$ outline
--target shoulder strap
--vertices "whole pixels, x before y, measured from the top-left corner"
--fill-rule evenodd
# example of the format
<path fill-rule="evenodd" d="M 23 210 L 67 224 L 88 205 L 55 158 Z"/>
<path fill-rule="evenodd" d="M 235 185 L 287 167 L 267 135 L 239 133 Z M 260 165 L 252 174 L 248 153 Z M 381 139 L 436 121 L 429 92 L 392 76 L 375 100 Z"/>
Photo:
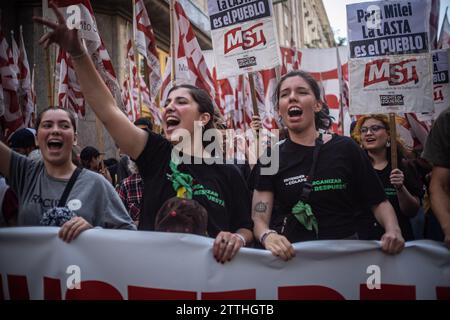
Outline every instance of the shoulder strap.
<path fill-rule="evenodd" d="M 70 179 L 67 184 L 59 201 L 58 206 L 59 207 L 64 207 L 66 204 L 67 199 L 74 184 L 76 180 L 80 173 L 83 170 L 77 167 L 70 177 Z"/>
<path fill-rule="evenodd" d="M 300 197 L 301 201 L 306 201 L 309 197 L 310 194 L 312 190 L 312 183 L 319 154 L 320 149 L 321 147 L 324 143 L 322 139 L 322 135 L 321 133 L 317 139 L 316 138 L 313 154 L 313 162 L 310 169 L 308 173 L 308 182 L 304 183 Z"/>

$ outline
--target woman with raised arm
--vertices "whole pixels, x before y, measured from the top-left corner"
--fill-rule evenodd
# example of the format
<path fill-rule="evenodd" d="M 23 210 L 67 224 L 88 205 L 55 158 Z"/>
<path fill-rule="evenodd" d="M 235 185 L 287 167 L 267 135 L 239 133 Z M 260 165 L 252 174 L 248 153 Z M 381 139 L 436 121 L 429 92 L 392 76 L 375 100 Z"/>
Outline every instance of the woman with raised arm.
<path fill-rule="evenodd" d="M 47 26 L 52 30 L 40 39 L 40 43 L 47 47 L 52 43 L 56 43 L 71 55 L 76 73 L 84 96 L 91 107 L 123 152 L 136 160 L 140 172 L 144 180 L 144 191 L 139 226 L 139 230 L 154 230 L 156 214 L 166 200 L 176 195 L 197 200 L 208 211 L 208 235 L 215 238 L 213 252 L 217 261 L 223 263 L 232 259 L 241 247 L 251 243 L 253 236 L 251 230 L 253 225 L 250 215 L 250 195 L 240 174 L 233 166 L 213 163 L 211 156 L 204 148 L 200 136 L 194 136 L 194 130 L 201 133 L 205 130 L 214 127 L 213 119 L 214 113 L 213 102 L 205 91 L 189 85 L 174 86 L 170 91 L 164 106 L 163 117 L 163 126 L 165 137 L 142 130 L 133 125 L 117 106 L 113 97 L 93 65 L 81 42 L 75 29 L 69 30 L 62 15 L 53 3 L 51 5 L 58 19 L 57 24 L 39 17 L 33 19 Z M 177 140 L 183 135 L 184 153 L 170 142 Z"/>
<path fill-rule="evenodd" d="M 318 128 L 326 129 L 330 122 L 325 112 L 321 112 L 324 105 L 320 97 L 320 88 L 310 74 L 302 71 L 292 71 L 281 78 L 275 92 L 276 104 L 280 115 L 288 131 L 288 138 L 279 145 L 279 171 L 273 175 L 263 175 L 263 165 L 254 191 L 252 207 L 252 216 L 254 223 L 254 235 L 266 249 L 285 260 L 291 259 L 295 254 L 292 243 L 301 241 L 333 239 L 357 239 L 354 215 L 364 205 L 370 206 L 377 219 L 386 231 L 381 240 L 382 249 L 388 253 L 399 253 L 405 245 L 393 209 L 386 197 L 382 187 L 366 155 L 352 139 L 335 135 L 319 134 Z M 273 202 L 278 203 L 278 209 L 272 217 Z M 278 226 L 277 230 L 272 230 L 269 226 Z"/>
<path fill-rule="evenodd" d="M 41 112 L 36 119 L 36 140 L 42 155 L 42 161 L 33 161 L 13 151 L 0 142 L 0 173 L 6 177 L 12 189 L 17 196 L 19 207 L 17 222 L 17 226 L 61 226 L 59 236 L 65 241 L 69 242 L 76 238 L 82 231 L 95 227 L 128 229 L 132 230 L 136 229 L 124 206 L 111 184 L 102 176 L 89 170 L 80 170 L 72 163 L 72 147 L 76 144 L 77 138 L 75 115 L 69 110 L 55 107 L 49 107 Z"/>

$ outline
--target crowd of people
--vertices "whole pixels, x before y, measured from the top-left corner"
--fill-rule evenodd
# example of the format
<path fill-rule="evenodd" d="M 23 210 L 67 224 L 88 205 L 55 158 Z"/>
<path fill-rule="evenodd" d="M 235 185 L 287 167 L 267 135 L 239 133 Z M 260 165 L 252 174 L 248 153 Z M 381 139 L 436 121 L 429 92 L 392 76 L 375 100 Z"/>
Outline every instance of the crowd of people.
<path fill-rule="evenodd" d="M 381 249 L 388 254 L 399 254 L 406 242 L 420 238 L 414 234 L 411 220 L 428 203 L 427 220 L 441 226 L 428 236 L 443 242 L 450 250 L 450 108 L 444 111 L 435 122 L 425 146 L 423 157 L 415 158 L 403 148 L 400 140 L 391 134 L 387 117 L 383 115 L 368 115 L 359 118 L 352 131 L 352 138 L 329 133 L 330 119 L 326 104 L 322 101 L 320 87 L 311 75 L 302 71 L 290 71 L 279 80 L 274 101 L 287 137 L 276 144 L 268 146 L 277 157 L 278 169 L 274 174 L 262 174 L 268 163 L 238 165 L 213 161 L 221 154 L 209 148 L 195 132 L 205 133 L 222 123 L 208 94 L 199 88 L 184 84 L 172 87 L 163 108 L 163 134 L 153 132 L 151 121 L 140 119 L 133 124 L 120 110 L 79 39 L 76 29 L 68 29 L 63 17 L 53 5 L 58 21 L 54 22 L 39 17 L 34 20 L 51 29 L 39 40 L 46 48 L 54 42 L 71 55 L 83 94 L 89 105 L 115 141 L 123 156 L 107 165 L 96 148 L 87 145 L 79 154 L 76 150 L 77 128 L 74 116 L 69 110 L 51 106 L 38 115 L 34 132 L 29 129 L 18 130 L 11 138 L 8 145 L 0 142 L 0 197 L 2 201 L 0 223 L 7 226 L 31 226 L 46 225 L 61 226 L 59 236 L 69 243 L 85 230 L 96 227 L 171 232 L 186 232 L 214 238 L 213 255 L 220 264 L 230 261 L 242 247 L 259 247 L 286 261 L 296 256 L 292 243 L 303 241 L 333 239 L 357 239 L 380 240 Z M 391 162 L 391 143 L 395 138 L 398 148 L 397 166 Z M 261 126 L 256 122 L 254 126 L 256 133 Z"/>

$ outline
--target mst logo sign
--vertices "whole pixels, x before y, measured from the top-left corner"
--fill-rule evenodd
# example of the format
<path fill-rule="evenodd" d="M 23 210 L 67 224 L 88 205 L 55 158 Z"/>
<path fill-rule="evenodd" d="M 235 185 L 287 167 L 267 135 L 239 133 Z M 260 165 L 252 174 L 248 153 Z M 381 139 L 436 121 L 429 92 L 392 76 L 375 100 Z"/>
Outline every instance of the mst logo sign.
<path fill-rule="evenodd" d="M 410 59 L 406 60 L 396 63 L 389 63 L 389 59 L 379 59 L 366 64 L 365 70 L 364 83 L 364 87 L 383 82 L 387 81 L 391 86 L 399 85 L 403 85 L 412 82 L 415 84 L 419 81 L 418 75 L 415 64 L 417 60 L 415 59 Z"/>
<path fill-rule="evenodd" d="M 263 22 L 256 24 L 249 28 L 244 31 L 241 27 L 237 27 L 226 32 L 224 39 L 224 54 L 231 52 L 231 51 L 240 47 L 244 50 L 247 50 L 255 47 L 261 44 L 264 45 L 266 44 L 266 39 L 264 35 L 263 28 Z"/>

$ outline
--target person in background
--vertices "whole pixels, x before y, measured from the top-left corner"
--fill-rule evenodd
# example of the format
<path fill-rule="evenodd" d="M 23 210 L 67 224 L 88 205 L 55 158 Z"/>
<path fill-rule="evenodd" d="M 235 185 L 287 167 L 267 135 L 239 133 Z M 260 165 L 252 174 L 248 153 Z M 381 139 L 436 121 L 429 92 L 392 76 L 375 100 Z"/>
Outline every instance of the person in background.
<path fill-rule="evenodd" d="M 130 159 L 128 161 L 129 171 L 133 173 L 126 178 L 117 186 L 116 190 L 119 196 L 132 219 L 137 226 L 139 225 L 139 220 L 141 209 L 141 203 L 143 192 L 144 186 L 142 178 L 139 173 L 138 168 L 134 161 Z"/>
<path fill-rule="evenodd" d="M 450 106 L 439 115 L 434 124 L 427 139 L 423 155 L 423 157 L 433 165 L 429 190 L 431 201 L 431 206 L 434 214 L 438 220 L 442 229 L 444 236 L 444 243 L 450 250 Z"/>
<path fill-rule="evenodd" d="M 362 147 L 367 153 L 371 163 L 382 183 L 386 195 L 395 210 L 398 222 L 403 236 L 406 241 L 416 240 L 415 239 L 410 219 L 417 215 L 420 205 L 420 200 L 423 196 L 423 186 L 420 180 L 419 176 L 411 162 L 404 157 L 404 146 L 399 138 L 395 137 L 397 143 L 397 158 L 398 168 L 393 169 L 391 162 L 391 140 L 395 138 L 391 137 L 388 116 L 380 114 L 366 115 L 359 118 L 353 131 L 353 137 Z M 385 232 L 372 215 L 363 214 L 357 217 L 359 227 L 358 232 L 360 239 L 371 240 L 379 240 Z"/>
<path fill-rule="evenodd" d="M 23 128 L 18 130 L 13 133 L 9 140 L 9 147 L 14 151 L 20 154 L 27 156 L 34 150 L 36 149 L 35 138 L 35 130 L 30 128 Z"/>
<path fill-rule="evenodd" d="M 108 169 L 104 163 L 101 156 L 105 154 L 99 152 L 96 148 L 91 146 L 86 146 L 88 147 L 83 148 L 80 154 L 80 158 L 82 167 L 100 174 L 108 181 L 112 184 L 112 178 L 110 173 Z"/>
<path fill-rule="evenodd" d="M 174 197 L 167 200 L 160 209 L 157 214 L 155 224 L 155 231 L 167 232 L 190 233 L 204 236 L 208 236 L 207 229 L 208 214 L 205 208 L 195 200 Z"/>

